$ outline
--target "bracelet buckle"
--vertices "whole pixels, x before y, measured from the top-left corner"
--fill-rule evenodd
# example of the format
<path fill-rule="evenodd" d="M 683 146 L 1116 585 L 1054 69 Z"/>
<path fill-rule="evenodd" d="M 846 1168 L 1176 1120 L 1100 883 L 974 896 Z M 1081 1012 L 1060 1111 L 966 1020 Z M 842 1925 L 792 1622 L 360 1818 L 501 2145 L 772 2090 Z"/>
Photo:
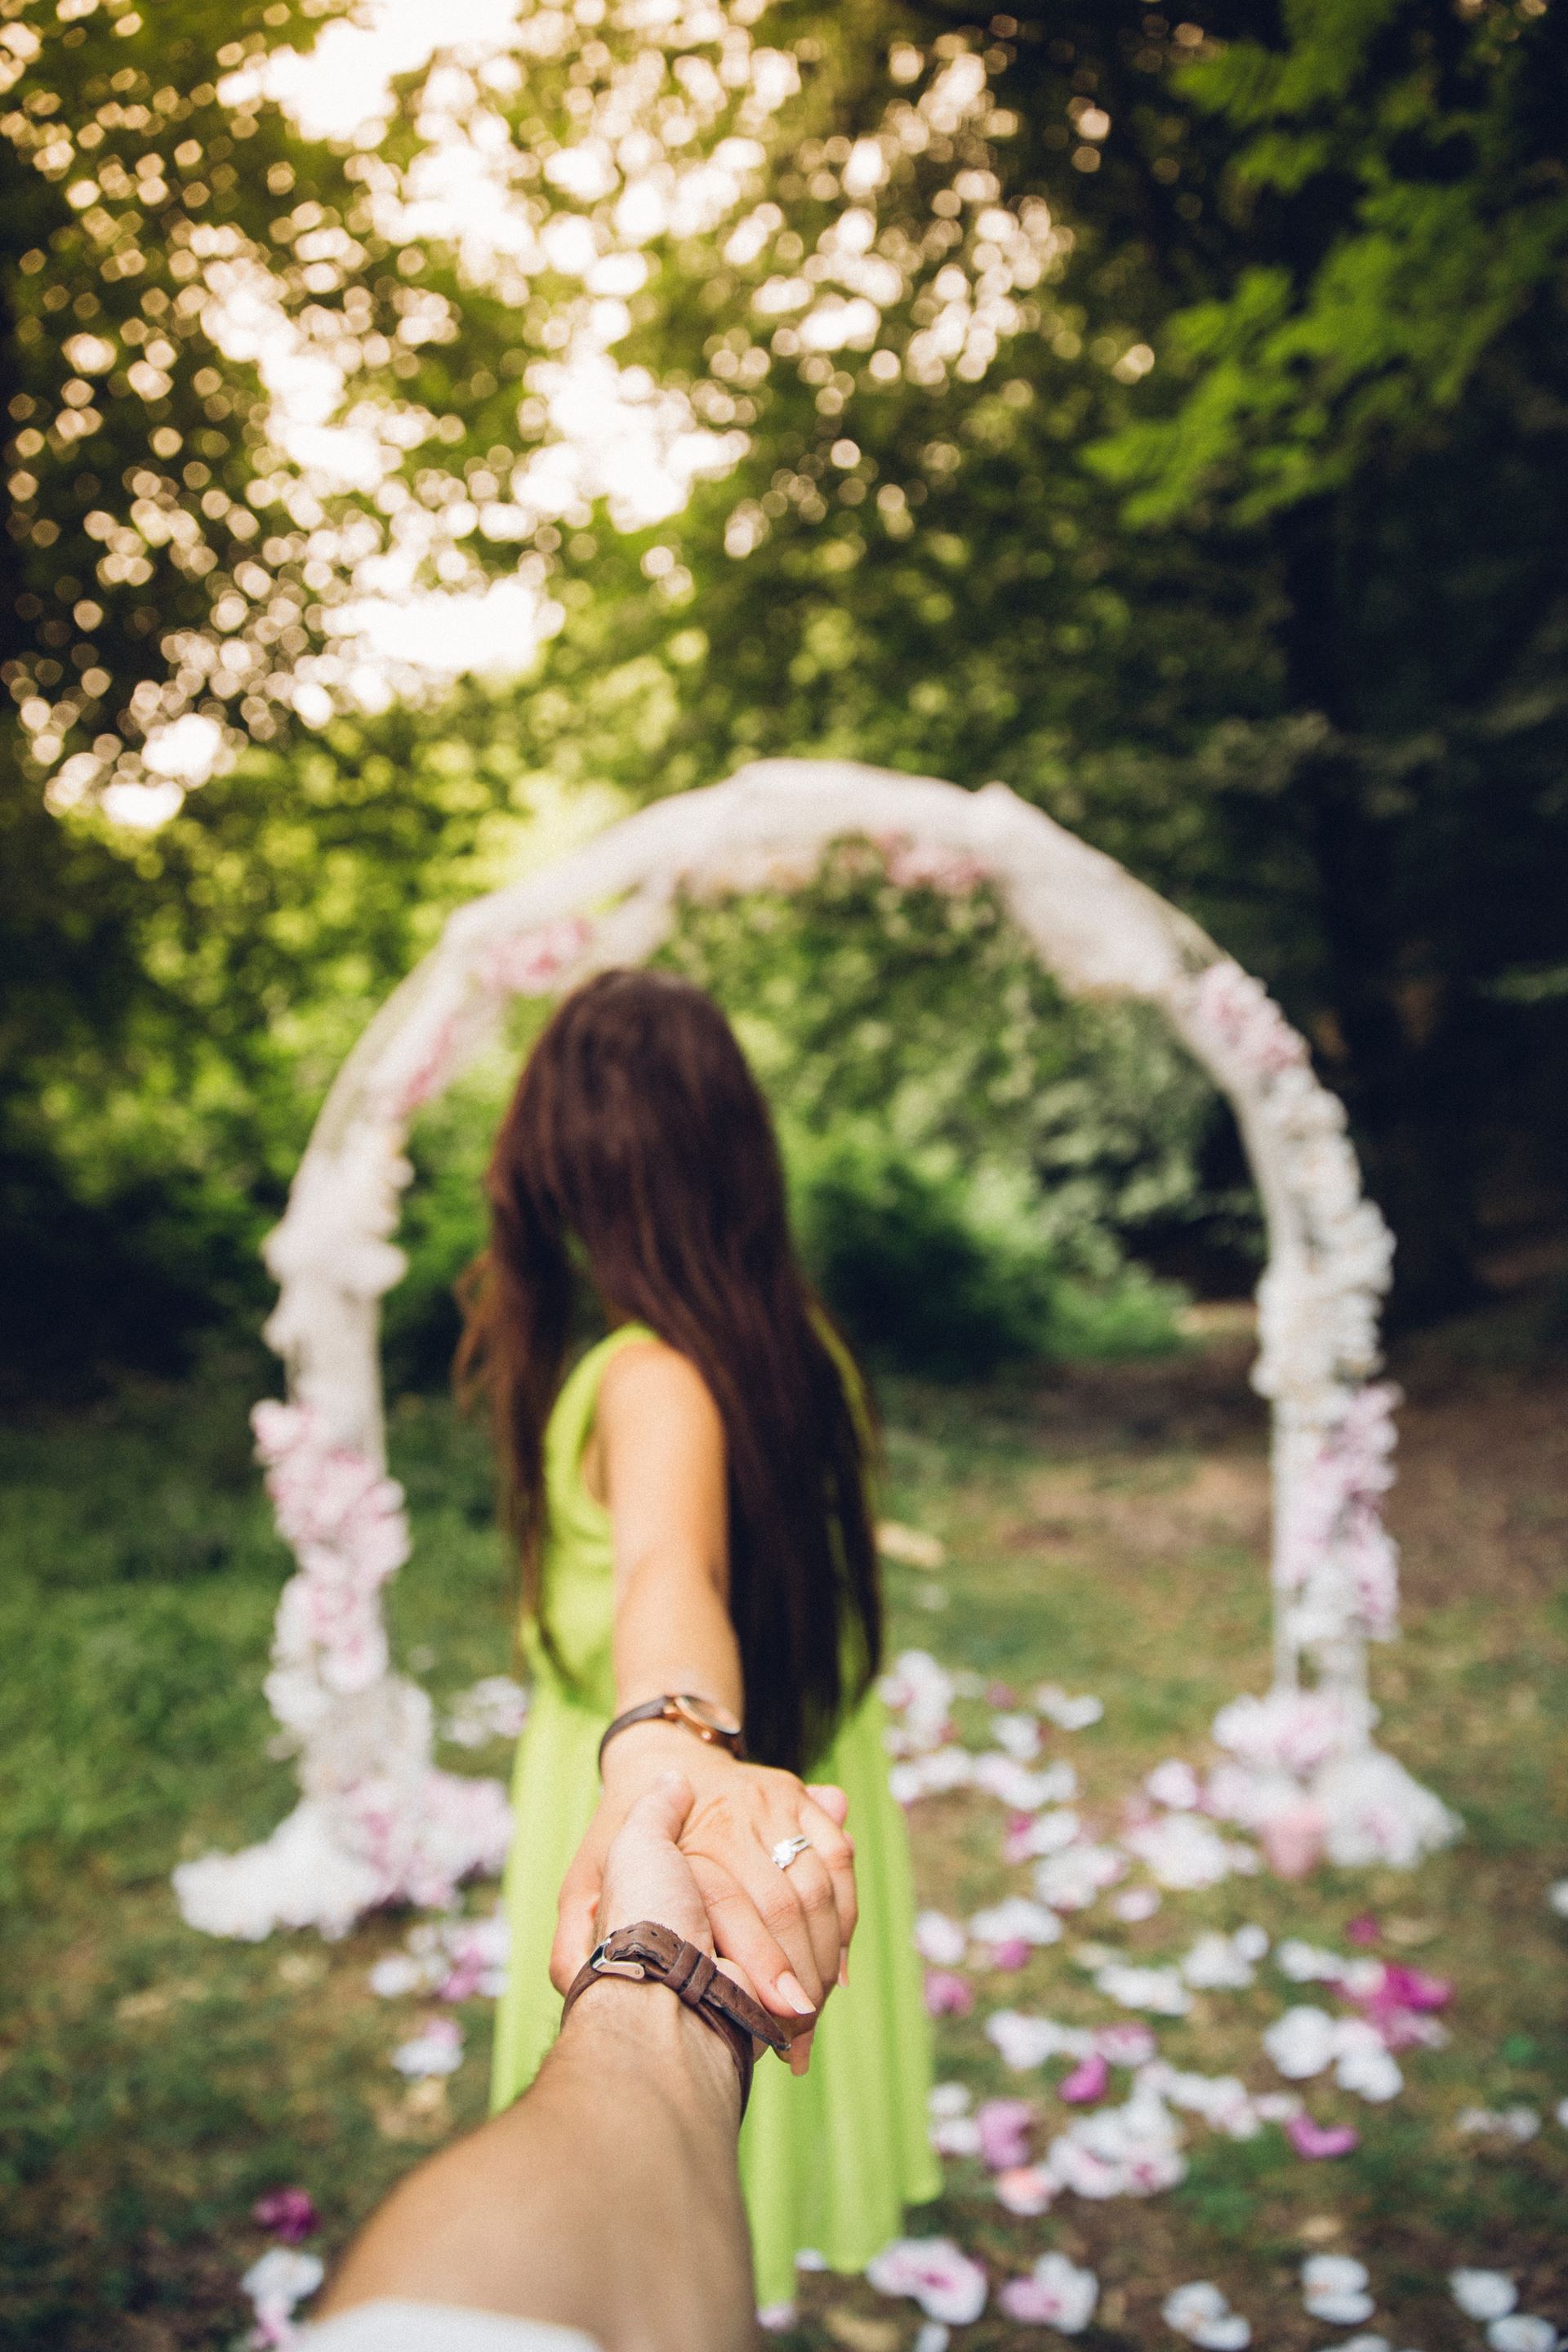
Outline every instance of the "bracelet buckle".
<path fill-rule="evenodd" d="M 596 1976 L 610 1975 L 638 1980 L 646 1980 L 647 1970 L 641 1962 L 634 1959 L 611 1960 L 605 1958 L 608 1942 L 607 1937 L 600 1943 L 590 1955 L 587 1965 Z"/>

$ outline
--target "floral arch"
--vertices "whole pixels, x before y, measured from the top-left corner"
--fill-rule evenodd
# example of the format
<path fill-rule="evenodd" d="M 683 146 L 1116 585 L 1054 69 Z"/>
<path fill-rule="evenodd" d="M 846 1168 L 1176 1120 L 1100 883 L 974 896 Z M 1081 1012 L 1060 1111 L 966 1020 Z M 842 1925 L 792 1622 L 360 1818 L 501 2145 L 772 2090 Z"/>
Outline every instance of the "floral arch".
<path fill-rule="evenodd" d="M 1380 1510 L 1392 1474 L 1394 1390 L 1376 1381 L 1378 1307 L 1389 1277 L 1393 1238 L 1362 1187 L 1341 1104 L 1314 1077 L 1306 1046 L 1264 991 L 1195 926 L 1117 865 L 996 782 L 978 792 L 844 761 L 773 760 L 633 814 L 561 863 L 464 908 L 364 1031 L 328 1095 L 265 1257 L 281 1289 L 266 1334 L 287 1363 L 289 1402 L 259 1405 L 254 1422 L 279 1525 L 299 1564 L 279 1599 L 267 1697 L 300 1764 L 300 1802 L 262 1844 L 181 1865 L 174 1883 L 186 1920 L 208 1932 L 260 1937 L 280 1924 L 341 1933 L 369 1907 L 395 1899 L 443 1903 L 465 1875 L 499 1868 L 510 1828 L 501 1786 L 436 1768 L 431 1702 L 390 1660 L 380 1593 L 410 1549 L 400 1489 L 385 1475 L 378 1302 L 405 1267 L 394 1241 L 408 1122 L 492 1036 L 510 997 L 552 993 L 605 965 L 643 961 L 668 932 L 679 890 L 800 886 L 833 842 L 853 834 L 879 848 L 892 881 L 959 892 L 988 884 L 1064 991 L 1154 1003 L 1233 1106 L 1266 1215 L 1269 1260 L 1258 1290 L 1261 1347 L 1252 1381 L 1272 1404 L 1274 1666 L 1271 1690 L 1223 1707 L 1213 1729 L 1226 1758 L 1208 1778 L 1209 1809 L 1258 1830 L 1289 1822 L 1333 1862 L 1410 1864 L 1456 1833 L 1456 1819 L 1373 1741 L 1365 1645 L 1395 1633 L 1396 1555 Z"/>

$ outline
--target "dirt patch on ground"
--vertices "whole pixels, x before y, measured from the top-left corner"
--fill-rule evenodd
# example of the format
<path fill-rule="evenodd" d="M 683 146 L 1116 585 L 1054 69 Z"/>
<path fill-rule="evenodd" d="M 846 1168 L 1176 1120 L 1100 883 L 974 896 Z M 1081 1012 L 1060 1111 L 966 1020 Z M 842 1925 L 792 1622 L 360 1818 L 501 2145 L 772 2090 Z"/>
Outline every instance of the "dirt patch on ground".
<path fill-rule="evenodd" d="M 1159 1362 L 1069 1368 L 1060 1372 L 1033 1400 L 1032 1428 L 1053 1467 L 1040 1474 L 1030 1496 L 1038 1508 L 1004 1532 L 1005 1549 L 1072 1549 L 1089 1526 L 1160 1553 L 1204 1542 L 1268 1545 L 1268 1407 L 1247 1386 L 1253 1350 L 1247 1338 L 1229 1337 Z M 1411 1606 L 1439 1606 L 1479 1594 L 1539 1599 L 1555 1588 L 1568 1550 L 1568 1361 L 1500 1367 L 1459 1362 L 1439 1335 L 1412 1345 L 1391 1367 L 1405 1393 L 1390 1524 L 1402 1547 L 1404 1591 Z M 1163 1455 L 1162 1477 L 1152 1485 L 1118 1477 L 1142 1455 Z M 1172 1475 L 1171 1454 L 1195 1455 L 1184 1484 Z"/>

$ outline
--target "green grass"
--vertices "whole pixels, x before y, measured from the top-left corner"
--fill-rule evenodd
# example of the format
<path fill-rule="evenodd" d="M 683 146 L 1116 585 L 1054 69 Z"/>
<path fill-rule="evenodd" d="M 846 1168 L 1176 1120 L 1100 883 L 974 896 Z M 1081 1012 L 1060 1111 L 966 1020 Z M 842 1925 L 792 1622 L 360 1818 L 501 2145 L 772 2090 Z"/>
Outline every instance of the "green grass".
<path fill-rule="evenodd" d="M 419 2150 L 482 2111 L 489 2034 L 481 2003 L 469 2004 L 465 2064 L 448 2083 L 405 2090 L 386 2062 L 413 2011 L 368 1995 L 364 1971 L 407 1923 L 380 1919 L 331 1948 L 302 1935 L 241 1948 L 195 1937 L 177 1919 L 167 1874 L 178 1858 L 265 1833 L 293 1799 L 258 1690 L 272 1608 L 285 1567 L 250 1463 L 244 1408 L 264 1375 L 238 1364 L 0 1439 L 0 1974 L 8 1990 L 0 2066 L 0 2344 L 59 2352 L 174 2352 L 230 2343 L 247 2315 L 235 2282 L 262 2243 L 247 2209 L 266 2187 L 300 2180 L 318 2198 L 329 2250 Z M 1466 1813 L 1468 1841 L 1415 1874 L 1321 1874 L 1301 1886 L 1240 1878 L 1122 1928 L 1100 1906 L 1080 1930 L 1151 1958 L 1182 1952 L 1201 1926 L 1243 1921 L 1342 1946 L 1345 1919 L 1369 1907 L 1394 1924 L 1412 1957 L 1457 1979 L 1449 2047 L 1409 2055 L 1405 2095 L 1377 2110 L 1313 2086 L 1313 2111 L 1354 2113 L 1363 2147 L 1336 2166 L 1301 2164 L 1276 2132 L 1237 2145 L 1191 2125 L 1189 2178 L 1173 2195 L 1014 2221 L 996 2207 L 976 2166 L 956 2163 L 921 2231 L 949 2230 L 1006 2274 L 1056 2243 L 1100 2272 L 1100 2345 L 1173 2345 L 1157 2308 L 1172 2284 L 1216 2277 L 1267 2346 L 1310 2352 L 1334 2332 L 1301 2314 L 1295 2268 L 1314 2247 L 1355 2251 L 1373 2263 L 1382 2326 L 1398 2346 L 1480 2347 L 1441 2284 L 1461 2258 L 1516 2270 L 1526 2305 L 1568 2322 L 1562 2275 L 1568 2137 L 1549 2119 L 1568 2087 L 1562 1934 L 1542 1896 L 1568 1864 L 1562 1729 L 1568 1708 L 1568 1610 L 1552 1571 L 1568 1520 L 1568 1381 L 1456 1360 L 1417 1365 L 1399 1509 L 1406 1549 L 1407 1635 L 1376 1667 L 1387 1742 Z M 1170 1752 L 1198 1753 L 1215 1706 L 1267 1677 L 1263 1421 L 1226 1349 L 971 1391 L 902 1388 L 888 1400 L 892 1511 L 949 1542 L 940 1577 L 889 1570 L 894 1641 L 1023 1688 L 1046 1676 L 1103 1697 L 1105 1721 L 1054 1744 L 1079 1766 L 1086 1811 L 1109 1828 L 1140 1774 Z M 481 1439 L 437 1402 L 412 1400 L 394 1413 L 394 1455 L 415 1509 L 416 1559 L 395 1589 L 395 1640 L 440 1699 L 510 1663 L 508 1583 Z M 1005 2077 L 981 2028 L 986 2010 L 1016 2004 L 1077 2020 L 1104 2017 L 1069 1936 L 1016 1976 L 982 1981 L 976 2017 L 943 2022 L 942 2070 L 984 2093 L 1023 2089 L 1059 2116 L 1047 2078 Z M 930 1800 L 914 1817 L 923 1896 L 961 1914 L 1023 1882 L 999 1863 L 1001 1811 L 989 1799 Z M 1270 2084 L 1257 2036 L 1290 1994 L 1268 1969 L 1252 1992 L 1209 1994 L 1159 2038 L 1175 2062 Z M 919 2315 L 850 2281 L 808 2281 L 796 2351 L 908 2352 Z M 1547 2115 L 1540 2139 L 1505 2154 L 1455 2133 L 1459 2108 L 1517 2100 Z M 955 2340 L 976 2352 L 1021 2347 L 1032 2333 L 988 2319 Z M 444 1761 L 504 1770 L 501 1751 Z"/>

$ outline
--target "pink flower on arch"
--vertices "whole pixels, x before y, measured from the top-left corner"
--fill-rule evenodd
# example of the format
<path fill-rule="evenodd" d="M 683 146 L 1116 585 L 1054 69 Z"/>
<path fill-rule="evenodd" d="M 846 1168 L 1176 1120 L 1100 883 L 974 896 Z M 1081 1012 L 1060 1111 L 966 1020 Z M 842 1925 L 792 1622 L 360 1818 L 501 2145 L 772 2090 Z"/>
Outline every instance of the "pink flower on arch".
<path fill-rule="evenodd" d="M 481 968 L 480 983 L 489 994 L 535 996 L 552 992 L 564 972 L 579 960 L 592 937 L 593 926 L 584 917 L 569 917 L 540 926 L 530 931 L 495 945 Z"/>

